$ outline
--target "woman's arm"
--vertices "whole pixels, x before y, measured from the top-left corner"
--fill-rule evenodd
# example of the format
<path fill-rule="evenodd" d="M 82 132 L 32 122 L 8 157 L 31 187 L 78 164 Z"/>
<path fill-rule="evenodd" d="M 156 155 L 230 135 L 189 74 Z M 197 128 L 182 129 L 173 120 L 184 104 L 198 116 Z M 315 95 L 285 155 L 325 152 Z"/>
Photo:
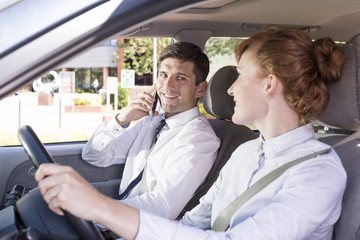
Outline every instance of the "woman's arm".
<path fill-rule="evenodd" d="M 51 210 L 60 215 L 64 215 L 63 210 L 70 212 L 74 216 L 90 221 L 95 221 L 100 223 L 119 235 L 127 239 L 135 239 L 139 228 L 139 211 L 115 200 L 107 197 L 99 192 L 73 169 L 67 166 L 63 166 L 56 164 L 41 164 L 36 174 L 35 178 L 37 182 L 41 193 L 44 199 L 48 204 Z"/>

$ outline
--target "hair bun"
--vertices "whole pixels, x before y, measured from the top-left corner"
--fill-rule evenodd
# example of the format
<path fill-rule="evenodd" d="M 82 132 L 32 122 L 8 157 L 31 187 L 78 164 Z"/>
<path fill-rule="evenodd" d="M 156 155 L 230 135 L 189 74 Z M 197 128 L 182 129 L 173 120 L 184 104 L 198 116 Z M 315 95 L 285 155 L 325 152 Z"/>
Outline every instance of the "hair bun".
<path fill-rule="evenodd" d="M 314 58 L 316 62 L 318 67 L 318 71 L 320 76 L 325 83 L 337 81 L 340 79 L 341 75 L 342 68 L 344 64 L 345 57 L 343 52 L 341 48 L 335 44 L 331 38 L 321 38 L 313 42 L 314 50 Z"/>

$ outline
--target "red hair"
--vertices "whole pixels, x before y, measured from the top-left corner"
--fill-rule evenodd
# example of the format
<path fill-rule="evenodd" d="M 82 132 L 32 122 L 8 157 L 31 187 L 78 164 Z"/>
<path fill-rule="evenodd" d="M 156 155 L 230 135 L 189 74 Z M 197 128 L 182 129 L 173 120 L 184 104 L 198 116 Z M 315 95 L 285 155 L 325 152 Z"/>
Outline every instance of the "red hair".
<path fill-rule="evenodd" d="M 307 34 L 298 30 L 288 30 L 271 30 L 256 34 L 250 38 L 240 43 L 236 48 L 235 53 L 238 62 L 246 49 L 255 44 L 259 44 L 260 46 L 254 59 L 260 68 L 264 77 L 270 74 L 277 75 L 283 86 L 283 93 L 288 105 L 298 113 L 302 124 L 314 119 L 323 113 L 327 106 L 329 101 L 329 95 L 326 83 L 340 80 L 342 68 L 344 64 L 345 58 L 343 51 L 329 38 L 322 38 L 313 42 Z"/>

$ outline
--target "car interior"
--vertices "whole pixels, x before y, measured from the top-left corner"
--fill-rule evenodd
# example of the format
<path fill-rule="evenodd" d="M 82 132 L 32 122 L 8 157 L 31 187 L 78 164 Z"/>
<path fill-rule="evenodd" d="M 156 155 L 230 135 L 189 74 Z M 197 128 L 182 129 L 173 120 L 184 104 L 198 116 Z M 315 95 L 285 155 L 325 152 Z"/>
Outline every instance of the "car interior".
<path fill-rule="evenodd" d="M 290 28 L 300 29 L 306 32 L 314 39 L 328 36 L 339 43 L 345 52 L 346 60 L 340 82 L 329 84 L 330 102 L 324 114 L 314 122 L 317 131 L 316 136 L 323 142 L 333 145 L 359 129 L 360 125 L 360 46 L 360 3 L 356 0 L 335 1 L 291 0 L 217 0 L 209 1 L 183 0 L 179 1 L 165 0 L 146 0 L 80 1 L 74 5 L 74 1 L 39 1 L 31 6 L 30 1 L 14 1 L 6 6 L 0 5 L 0 22 L 4 25 L 0 29 L 0 68 L 2 72 L 0 79 L 0 101 L 23 86 L 65 61 L 106 40 L 116 37 L 132 38 L 151 37 L 171 37 L 179 41 L 186 41 L 194 43 L 203 48 L 210 37 L 245 38 L 267 29 Z M 208 120 L 221 141 L 221 146 L 214 164 L 205 182 L 198 189 L 178 218 L 195 206 L 218 176 L 220 170 L 229 158 L 233 150 L 242 143 L 258 136 L 258 132 L 250 127 L 236 125 L 231 122 L 234 103 L 232 98 L 225 92 L 237 77 L 236 66 L 222 66 L 210 79 L 208 88 L 203 100 L 205 109 L 213 117 Z M 39 202 L 38 212 L 30 212 L 25 199 L 21 208 L 23 212 L 14 216 L 14 208 L 5 208 L 0 211 L 0 230 L 0 239 L 10 239 L 15 236 L 30 234 L 35 226 L 45 235 L 54 239 L 79 239 L 78 234 L 73 231 L 74 224 L 44 210 L 46 204 Z M 357 210 L 360 203 L 360 188 L 359 139 L 335 148 L 348 175 L 347 184 L 342 204 L 342 213 L 334 228 L 333 239 L 360 239 L 360 214 Z M 45 145 L 46 150 L 55 162 L 73 167 L 102 193 L 110 197 L 118 194 L 123 165 L 114 165 L 105 168 L 95 167 L 82 160 L 81 153 L 84 142 L 67 142 Z M 22 185 L 25 189 L 24 197 L 33 190 L 35 196 L 37 184 L 34 179 L 36 168 L 22 145 L 21 146 L 0 147 L 0 198 L 2 203 L 8 200 L 15 185 Z M 43 226 L 49 220 L 56 222 L 52 229 Z M 34 214 L 45 220 L 34 223 L 33 218 Z M 48 21 L 31 16 L 45 14 Z M 26 224 L 18 229 L 19 221 Z M 80 227 L 82 223 L 75 223 L 75 228 Z M 33 25 L 26 25 L 24 32 L 24 21 Z"/>
<path fill-rule="evenodd" d="M 346 57 L 346 61 L 342 73 L 341 81 L 329 84 L 328 88 L 331 96 L 329 104 L 325 112 L 319 119 L 319 125 L 336 127 L 339 129 L 334 128 L 328 129 L 318 132 L 318 138 L 322 141 L 332 146 L 345 138 L 352 132 L 359 130 L 359 95 L 358 91 L 359 87 L 359 73 L 360 47 L 353 45 L 342 45 Z M 335 149 L 342 161 L 344 167 L 347 173 L 347 186 L 343 197 L 342 206 L 342 212 L 340 218 L 335 225 L 334 230 L 334 239 L 359 239 L 360 219 L 359 213 L 355 210 L 358 206 L 360 198 L 359 171 L 359 165 L 358 163 L 360 151 L 359 147 L 360 142 L 358 138 Z"/>

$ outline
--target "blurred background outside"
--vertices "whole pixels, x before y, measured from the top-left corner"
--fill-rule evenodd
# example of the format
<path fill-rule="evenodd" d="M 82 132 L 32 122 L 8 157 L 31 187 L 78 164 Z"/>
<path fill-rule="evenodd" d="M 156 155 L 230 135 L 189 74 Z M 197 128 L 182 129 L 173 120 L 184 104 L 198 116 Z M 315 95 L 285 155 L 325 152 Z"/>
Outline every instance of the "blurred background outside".
<path fill-rule="evenodd" d="M 140 92 L 148 90 L 156 79 L 152 72 L 157 72 L 157 55 L 174 40 L 168 38 L 146 38 L 142 39 L 118 39 L 109 41 L 87 51 L 65 63 L 47 74 L 37 79 L 17 92 L 0 101 L 0 146 L 20 145 L 17 136 L 17 130 L 24 125 L 31 125 L 43 143 L 77 141 L 87 141 L 101 122 L 107 120 L 127 105 L 128 101 Z M 212 38 L 207 43 L 204 50 L 210 58 L 210 71 L 207 81 L 221 66 L 236 65 L 233 49 L 240 39 L 228 38 Z M 127 79 L 122 79 L 122 70 L 134 69 L 135 75 L 135 86 L 129 87 L 121 87 Z M 116 96 L 114 92 L 107 94 L 114 81 L 118 83 L 117 92 L 117 101 L 113 100 Z M 202 107 L 200 102 L 202 114 L 206 114 Z M 117 109 L 113 108 L 117 102 Z"/>

